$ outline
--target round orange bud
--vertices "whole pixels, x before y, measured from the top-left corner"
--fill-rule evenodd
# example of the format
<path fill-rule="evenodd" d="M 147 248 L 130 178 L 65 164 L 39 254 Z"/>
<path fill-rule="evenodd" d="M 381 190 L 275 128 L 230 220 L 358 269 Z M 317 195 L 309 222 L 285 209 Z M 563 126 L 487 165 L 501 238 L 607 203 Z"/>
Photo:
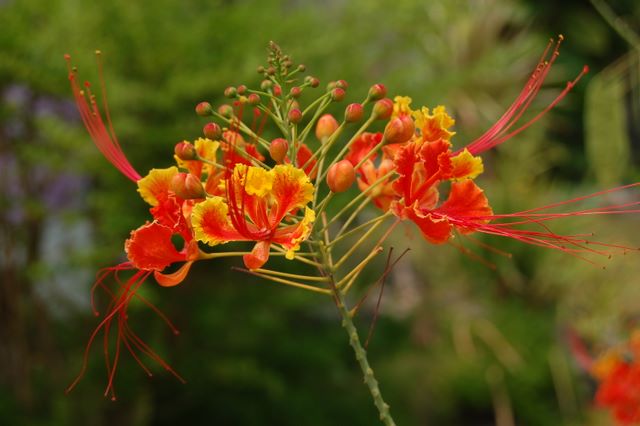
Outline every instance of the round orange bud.
<path fill-rule="evenodd" d="M 211 114 L 212 110 L 211 104 L 208 102 L 201 102 L 196 105 L 195 110 L 198 115 L 203 116 L 207 116 Z"/>
<path fill-rule="evenodd" d="M 224 90 L 224 96 L 228 98 L 234 98 L 238 93 L 237 89 L 231 85 Z"/>
<path fill-rule="evenodd" d="M 288 116 L 289 122 L 295 124 L 299 123 L 302 119 L 302 113 L 300 109 L 294 108 L 289 111 Z"/>
<path fill-rule="evenodd" d="M 309 82 L 307 83 L 313 88 L 319 87 L 320 81 L 318 78 L 311 76 L 307 76 L 309 77 L 305 78 L 305 82 Z"/>
<path fill-rule="evenodd" d="M 355 169 L 351 162 L 347 160 L 341 160 L 330 167 L 327 174 L 326 181 L 331 191 L 335 193 L 340 193 L 350 189 L 356 178 Z"/>
<path fill-rule="evenodd" d="M 261 100 L 260 96 L 259 95 L 255 93 L 252 93 L 248 95 L 247 100 L 250 105 L 255 105 L 253 106 L 260 104 Z"/>
<path fill-rule="evenodd" d="M 344 80 L 339 80 L 335 82 L 336 87 L 337 87 L 342 89 L 346 91 L 348 88 L 348 83 Z"/>
<path fill-rule="evenodd" d="M 247 90 L 247 86 L 245 85 L 241 85 L 237 87 L 237 92 L 239 95 L 243 95 L 245 94 Z"/>
<path fill-rule="evenodd" d="M 385 97 L 386 95 L 386 87 L 382 84 L 374 84 L 374 85 L 370 87 L 368 94 L 369 98 L 372 100 L 379 100 Z"/>
<path fill-rule="evenodd" d="M 331 97 L 332 101 L 334 101 L 339 102 L 343 100 L 345 96 L 345 90 L 339 87 L 335 87 L 331 92 Z"/>
<path fill-rule="evenodd" d="M 198 157 L 194 146 L 190 143 L 186 141 L 183 141 L 176 144 L 174 148 L 174 152 L 177 157 L 182 160 L 193 160 Z"/>
<path fill-rule="evenodd" d="M 302 93 L 302 89 L 300 87 L 296 86 L 290 89 L 290 96 L 294 98 L 298 98 L 301 94 Z"/>
<path fill-rule="evenodd" d="M 220 126 L 216 123 L 211 122 L 206 124 L 203 128 L 203 134 L 208 138 L 214 140 L 219 140 L 222 135 L 222 130 Z"/>
<path fill-rule="evenodd" d="M 406 142 L 414 135 L 415 129 L 414 123 L 410 116 L 406 115 L 401 115 L 394 118 L 386 125 L 384 132 L 384 137 L 387 142 L 393 144 Z"/>
<path fill-rule="evenodd" d="M 190 199 L 206 198 L 206 194 L 202 185 L 199 179 L 193 175 L 188 173 L 178 173 L 171 179 L 171 190 L 180 198 L 185 200 Z"/>
<path fill-rule="evenodd" d="M 372 111 L 372 115 L 377 119 L 385 120 L 389 118 L 393 112 L 393 100 L 386 98 L 379 100 L 375 103 Z"/>
<path fill-rule="evenodd" d="M 364 110 L 362 104 L 358 103 L 353 103 L 348 105 L 345 111 L 345 121 L 349 123 L 354 123 L 359 121 L 363 118 Z"/>
<path fill-rule="evenodd" d="M 282 90 L 281 86 L 276 84 L 276 85 L 273 86 L 273 94 L 278 97 L 282 95 Z"/>
<path fill-rule="evenodd" d="M 282 138 L 277 138 L 270 142 L 269 151 L 270 155 L 273 160 L 277 163 L 282 163 L 286 156 L 289 146 L 287 140 Z"/>
<path fill-rule="evenodd" d="M 231 118 L 233 115 L 233 109 L 232 105 L 224 104 L 219 107 L 218 108 L 218 113 L 223 116 L 227 118 Z"/>
<path fill-rule="evenodd" d="M 315 134 L 318 140 L 322 142 L 326 141 L 337 129 L 339 125 L 336 119 L 330 114 L 325 114 L 319 118 L 316 124 Z"/>

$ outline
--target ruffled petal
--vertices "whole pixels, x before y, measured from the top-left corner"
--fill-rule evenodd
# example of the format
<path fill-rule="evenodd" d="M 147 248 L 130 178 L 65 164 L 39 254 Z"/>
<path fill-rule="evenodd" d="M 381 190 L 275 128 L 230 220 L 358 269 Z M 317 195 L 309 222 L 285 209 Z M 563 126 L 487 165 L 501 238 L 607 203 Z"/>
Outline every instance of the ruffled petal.
<path fill-rule="evenodd" d="M 414 222 L 419 228 L 423 236 L 432 243 L 437 244 L 442 244 L 449 240 L 453 227 L 446 217 L 439 215 L 433 215 L 430 210 L 424 212 L 418 209 L 407 209 L 408 218 Z"/>
<path fill-rule="evenodd" d="M 164 274 L 158 271 L 154 271 L 154 277 L 156 281 L 160 286 L 167 287 L 172 287 L 177 285 L 181 283 L 187 276 L 191 266 L 195 262 L 190 261 L 182 265 L 177 271 L 168 274 Z"/>
<path fill-rule="evenodd" d="M 487 218 L 494 214 L 486 197 L 483 190 L 476 185 L 472 180 L 464 180 L 466 181 L 452 183 L 451 190 L 448 199 L 438 208 L 434 210 L 435 213 L 455 219 L 456 228 L 463 233 L 474 232 L 475 228 L 478 224 L 490 222 Z"/>
<path fill-rule="evenodd" d="M 456 133 L 448 130 L 451 127 L 455 124 L 455 120 L 448 115 L 444 106 L 437 106 L 430 114 L 429 108 L 423 107 L 419 111 L 415 111 L 413 114 L 416 122 L 416 126 L 420 131 L 422 140 L 426 142 L 438 141 L 439 139 L 448 140 Z"/>
<path fill-rule="evenodd" d="M 177 167 L 173 166 L 165 169 L 153 169 L 144 177 L 137 182 L 139 192 L 144 201 L 153 206 L 157 206 L 160 202 L 168 196 L 171 186 L 171 180 L 178 172 Z"/>
<path fill-rule="evenodd" d="M 309 178 L 304 171 L 289 164 L 285 165 L 277 165 L 271 171 L 273 174 L 273 184 L 271 194 L 277 204 L 277 208 L 272 208 L 271 217 L 271 221 L 276 225 L 280 223 L 282 219 L 286 214 L 295 210 L 306 206 L 309 202 L 313 200 L 314 191 L 314 187 L 311 183 Z"/>
<path fill-rule="evenodd" d="M 467 179 L 474 179 L 484 171 L 482 159 L 480 157 L 474 156 L 465 148 L 461 153 L 451 158 L 452 169 L 451 174 L 451 178 L 456 181 Z"/>
<path fill-rule="evenodd" d="M 156 222 L 146 224 L 131 232 L 131 237 L 125 241 L 125 251 L 130 261 L 138 270 L 148 270 L 161 271 L 165 268 L 173 263 L 186 260 L 186 255 L 177 251 L 171 240 L 174 233 L 172 229 Z"/>
<path fill-rule="evenodd" d="M 271 240 L 273 242 L 282 245 L 287 251 L 286 258 L 290 260 L 293 259 L 295 251 L 299 250 L 300 243 L 306 240 L 310 235 L 313 223 L 315 220 L 315 211 L 305 206 L 305 214 L 302 220 L 296 224 L 288 226 L 278 229 Z"/>
<path fill-rule="evenodd" d="M 247 240 L 233 227 L 228 215 L 228 207 L 222 197 L 212 197 L 194 206 L 191 216 L 192 225 L 196 239 L 213 246 L 231 241 L 243 241 Z"/>

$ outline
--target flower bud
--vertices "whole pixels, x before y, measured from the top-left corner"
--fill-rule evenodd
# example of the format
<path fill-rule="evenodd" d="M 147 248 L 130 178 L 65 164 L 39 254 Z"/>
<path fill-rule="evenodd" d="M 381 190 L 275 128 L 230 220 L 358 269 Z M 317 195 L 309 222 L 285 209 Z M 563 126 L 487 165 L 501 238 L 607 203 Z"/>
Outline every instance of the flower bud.
<path fill-rule="evenodd" d="M 374 84 L 374 85 L 370 87 L 368 94 L 369 98 L 372 100 L 379 100 L 385 97 L 386 95 L 386 87 L 382 84 Z"/>
<path fill-rule="evenodd" d="M 254 106 L 260 104 L 261 100 L 260 96 L 259 95 L 255 93 L 248 94 L 247 101 L 249 104 Z"/>
<path fill-rule="evenodd" d="M 203 134 L 208 138 L 212 140 L 218 140 L 221 138 L 222 134 L 222 130 L 220 126 L 216 123 L 211 122 L 206 124 L 203 128 Z"/>
<path fill-rule="evenodd" d="M 272 76 L 275 75 L 276 71 L 275 67 L 273 66 L 269 66 L 266 71 L 267 74 Z"/>
<path fill-rule="evenodd" d="M 206 194 L 202 185 L 199 179 L 193 175 L 188 173 L 178 173 L 171 179 L 171 190 L 180 198 L 185 200 L 190 199 L 206 198 Z"/>
<path fill-rule="evenodd" d="M 331 91 L 331 97 L 332 101 L 339 102 L 343 100 L 345 96 L 345 90 L 341 88 L 337 87 Z"/>
<path fill-rule="evenodd" d="M 309 76 L 305 77 L 305 83 L 309 84 L 312 88 L 314 88 L 318 87 L 320 82 L 318 78 L 312 76 Z"/>
<path fill-rule="evenodd" d="M 299 64 L 297 68 L 299 72 L 304 72 L 306 70 L 306 66 L 303 64 Z"/>
<path fill-rule="evenodd" d="M 247 86 L 245 85 L 241 85 L 237 87 L 237 91 L 238 95 L 243 95 L 245 94 L 247 90 Z"/>
<path fill-rule="evenodd" d="M 203 116 L 207 116 L 211 114 L 212 110 L 211 104 L 208 102 L 201 102 L 196 105 L 195 110 L 198 115 Z"/>
<path fill-rule="evenodd" d="M 289 122 L 295 124 L 299 123 L 302 119 L 302 113 L 299 109 L 295 108 L 294 108 L 289 111 L 288 116 Z"/>
<path fill-rule="evenodd" d="M 407 115 L 401 115 L 392 119 L 385 128 L 384 133 L 384 137 L 387 142 L 393 144 L 406 142 L 414 135 L 415 127 L 414 123 L 411 117 Z"/>
<path fill-rule="evenodd" d="M 292 87 L 290 91 L 290 96 L 294 98 L 298 98 L 301 94 L 302 93 L 302 89 L 300 87 L 296 86 L 294 87 Z"/>
<path fill-rule="evenodd" d="M 270 80 L 266 79 L 262 81 L 260 85 L 261 90 L 266 91 L 270 89 L 273 85 L 272 81 Z"/>
<path fill-rule="evenodd" d="M 276 84 L 276 85 L 273 86 L 273 94 L 278 97 L 282 95 L 282 90 L 281 86 Z"/>
<path fill-rule="evenodd" d="M 186 141 L 183 141 L 176 144 L 174 148 L 174 152 L 177 157 L 182 160 L 193 160 L 198 157 L 194 146 L 190 143 Z"/>
<path fill-rule="evenodd" d="M 344 80 L 339 80 L 335 82 L 335 86 L 342 89 L 346 91 L 348 88 L 348 83 Z"/>
<path fill-rule="evenodd" d="M 386 98 L 380 100 L 375 103 L 372 112 L 372 116 L 376 119 L 386 120 L 390 117 L 393 112 L 393 100 Z"/>
<path fill-rule="evenodd" d="M 231 118 L 233 115 L 233 109 L 232 105 L 224 104 L 219 107 L 218 108 L 218 113 L 224 117 L 227 118 Z"/>
<path fill-rule="evenodd" d="M 331 191 L 335 193 L 340 193 L 350 189 L 356 178 L 355 169 L 351 162 L 347 160 L 341 160 L 330 167 L 327 174 L 326 181 Z"/>
<path fill-rule="evenodd" d="M 277 163 L 282 163 L 286 156 L 289 147 L 286 139 L 280 138 L 276 138 L 270 143 L 269 150 L 270 155 L 273 160 Z"/>
<path fill-rule="evenodd" d="M 336 119 L 330 114 L 325 114 L 319 118 L 316 124 L 315 134 L 318 140 L 322 142 L 326 141 L 337 129 L 339 125 Z"/>
<path fill-rule="evenodd" d="M 265 71 L 264 65 L 263 67 L 262 65 L 257 67 L 257 71 L 259 74 L 263 74 Z"/>
<path fill-rule="evenodd" d="M 237 89 L 231 85 L 224 90 L 224 96 L 228 98 L 234 98 L 238 93 Z"/>
<path fill-rule="evenodd" d="M 362 104 L 358 103 L 353 103 L 348 105 L 345 111 L 345 121 L 349 123 L 354 123 L 359 121 L 363 118 L 364 110 Z"/>

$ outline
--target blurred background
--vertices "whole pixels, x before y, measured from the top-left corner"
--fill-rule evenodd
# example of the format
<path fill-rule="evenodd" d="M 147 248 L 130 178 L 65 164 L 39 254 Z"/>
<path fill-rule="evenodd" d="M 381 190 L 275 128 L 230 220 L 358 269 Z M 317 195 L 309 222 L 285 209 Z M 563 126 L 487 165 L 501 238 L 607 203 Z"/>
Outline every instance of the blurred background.
<path fill-rule="evenodd" d="M 361 100 L 372 83 L 384 83 L 391 94 L 411 95 L 415 106 L 444 104 L 457 120 L 454 144 L 461 146 L 481 134 L 500 116 L 520 91 L 550 37 L 563 33 L 566 39 L 559 58 L 529 114 L 539 112 L 587 63 L 592 70 L 559 106 L 524 133 L 485 156 L 486 171 L 479 181 L 497 212 L 517 211 L 640 180 L 640 3 L 634 0 L 601 2 L 536 0 L 326 1 L 144 1 L 3 0 L 0 11 L 0 423 L 10 425 L 212 425 L 377 425 L 377 415 L 333 306 L 306 293 L 279 287 L 231 271 L 234 261 L 197 264 L 184 284 L 167 290 L 149 284 L 141 291 L 175 322 L 182 334 L 176 336 L 142 304 L 131 303 L 129 322 L 189 382 L 184 386 L 159 368 L 150 380 L 129 356 L 122 359 L 116 380 L 117 402 L 102 397 L 107 378 L 100 348 L 93 351 L 85 378 L 69 396 L 63 391 L 80 370 L 85 343 L 96 323 L 89 306 L 89 290 L 98 269 L 123 261 L 123 240 L 149 216 L 134 187 L 101 157 L 85 132 L 71 96 L 63 55 L 70 52 L 84 79 L 97 82 L 94 49 L 104 52 L 106 82 L 114 126 L 126 153 L 139 172 L 170 165 L 175 142 L 198 137 L 204 122 L 192 110 L 203 99 L 219 105 L 226 85 L 257 85 L 268 41 L 273 39 L 324 83 L 340 78 L 349 81 L 348 102 Z M 640 314 L 639 257 L 633 253 L 593 265 L 560 253 L 487 237 L 478 240 L 513 254 L 512 259 L 473 247 L 497 267 L 492 269 L 450 246 L 430 246 L 408 225 L 390 242 L 399 252 L 409 246 L 412 250 L 395 269 L 387 285 L 369 355 L 399 425 L 607 425 L 610 415 L 593 407 L 594 382 L 579 367 L 567 345 L 566 330 L 576 330 L 594 353 L 625 340 Z M 640 246 L 638 215 L 570 220 L 553 229 L 566 232 L 596 232 L 596 238 L 631 246 Z M 372 318 L 374 305 L 364 308 L 357 320 L 364 334 Z M 622 201 L 637 193 L 618 193 Z M 379 270 L 362 280 L 375 281 Z"/>

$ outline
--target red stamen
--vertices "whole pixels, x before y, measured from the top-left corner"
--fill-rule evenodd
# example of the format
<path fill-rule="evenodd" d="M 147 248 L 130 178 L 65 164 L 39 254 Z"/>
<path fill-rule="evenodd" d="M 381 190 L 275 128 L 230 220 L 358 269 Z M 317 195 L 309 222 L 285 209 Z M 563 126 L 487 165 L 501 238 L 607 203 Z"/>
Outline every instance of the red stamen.
<path fill-rule="evenodd" d="M 95 100 L 95 96 L 91 93 L 89 83 L 85 83 L 86 88 L 86 92 L 79 87 L 77 80 L 77 70 L 71 66 L 71 60 L 69 55 L 65 55 L 69 74 L 69 78 L 74 98 L 83 122 L 93 141 L 96 146 L 109 162 L 111 162 L 121 173 L 134 182 L 137 182 L 141 177 L 129 162 L 122 150 L 115 134 L 106 100 L 106 92 L 102 69 L 102 63 L 99 52 L 97 52 L 98 60 L 99 77 L 103 100 L 103 104 L 106 116 L 107 125 L 106 127 Z"/>
<path fill-rule="evenodd" d="M 553 64 L 559 55 L 559 47 L 564 38 L 560 35 L 549 58 L 547 59 L 549 50 L 554 43 L 553 38 L 548 44 L 538 64 L 524 87 L 514 102 L 503 115 L 490 129 L 477 139 L 466 146 L 471 154 L 476 155 L 503 143 L 524 130 L 537 121 L 550 110 L 558 104 L 575 85 L 589 70 L 586 65 L 575 79 L 567 84 L 564 90 L 541 112 L 515 130 L 508 132 L 520 119 L 538 93 Z M 454 155 L 462 151 L 458 149 Z"/>

